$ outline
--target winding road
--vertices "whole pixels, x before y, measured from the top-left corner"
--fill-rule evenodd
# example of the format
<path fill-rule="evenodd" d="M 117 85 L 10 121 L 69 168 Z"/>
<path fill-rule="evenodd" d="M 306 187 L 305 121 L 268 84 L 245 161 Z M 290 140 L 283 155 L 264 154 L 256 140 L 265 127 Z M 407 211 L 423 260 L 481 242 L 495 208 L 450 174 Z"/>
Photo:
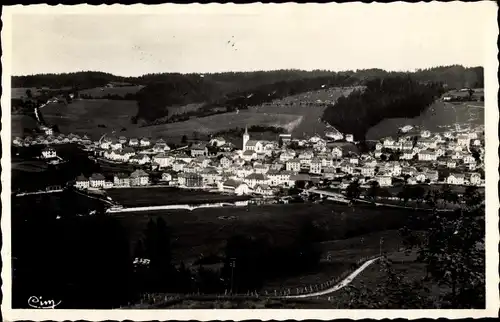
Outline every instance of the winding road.
<path fill-rule="evenodd" d="M 349 284 L 362 272 L 381 257 L 377 257 L 366 262 L 340 282 L 332 287 L 324 290 L 312 293 L 296 295 L 292 295 L 284 296 L 284 298 L 303 298 L 314 297 L 329 294 L 337 291 L 341 289 Z"/>

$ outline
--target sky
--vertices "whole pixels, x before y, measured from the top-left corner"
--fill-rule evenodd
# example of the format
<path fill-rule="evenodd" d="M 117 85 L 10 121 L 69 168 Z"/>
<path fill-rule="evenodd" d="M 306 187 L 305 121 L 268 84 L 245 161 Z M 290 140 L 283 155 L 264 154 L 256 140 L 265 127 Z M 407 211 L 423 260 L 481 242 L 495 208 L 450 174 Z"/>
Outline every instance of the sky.
<path fill-rule="evenodd" d="M 29 6 L 13 11 L 11 21 L 11 70 L 13 75 L 72 72 L 86 70 L 101 71 L 123 76 L 136 76 L 149 73 L 176 72 L 180 73 L 290 69 L 325 69 L 338 71 L 371 68 L 380 68 L 388 70 L 411 70 L 443 65 L 460 64 L 467 66 L 484 66 L 486 31 L 497 11 L 488 3 L 428 3 L 410 4 L 401 2 L 389 4 L 351 4 L 221 5 L 176 5 L 137 7 L 129 6 L 69 7 L 45 7 L 35 10 Z"/>

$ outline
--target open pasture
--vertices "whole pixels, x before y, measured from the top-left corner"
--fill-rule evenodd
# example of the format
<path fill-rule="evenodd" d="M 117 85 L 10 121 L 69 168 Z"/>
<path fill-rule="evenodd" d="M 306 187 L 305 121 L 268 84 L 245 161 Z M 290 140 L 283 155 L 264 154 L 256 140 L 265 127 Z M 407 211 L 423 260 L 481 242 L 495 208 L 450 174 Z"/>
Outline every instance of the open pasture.
<path fill-rule="evenodd" d="M 275 205 L 213 208 L 197 209 L 192 211 L 176 210 L 168 210 L 145 212 L 119 213 L 112 215 L 118 217 L 128 231 L 132 245 L 141 237 L 148 221 L 160 217 L 166 221 L 172 232 L 172 244 L 175 262 L 184 261 L 188 263 L 197 259 L 202 255 L 219 254 L 223 251 L 226 240 L 235 234 L 266 238 L 276 245 L 282 245 L 292 242 L 306 219 L 311 219 L 315 225 L 322 230 L 322 236 L 317 237 L 323 241 L 349 238 L 379 231 L 399 229 L 405 223 L 410 213 L 403 210 L 379 209 L 364 207 L 351 207 L 340 205 L 299 204 Z M 223 220 L 224 216 L 234 216 L 234 220 Z"/>
<path fill-rule="evenodd" d="M 432 132 L 442 132 L 459 129 L 462 130 L 484 126 L 484 102 L 466 102 L 452 103 L 437 101 L 427 108 L 420 116 L 410 119 L 402 118 L 386 119 L 371 128 L 367 133 L 366 137 L 370 140 L 377 140 L 384 137 L 397 135 L 398 129 L 406 125 L 413 125 L 415 130 L 428 130 Z"/>
<path fill-rule="evenodd" d="M 12 138 L 18 137 L 22 137 L 25 133 L 25 129 L 29 131 L 34 130 L 32 129 L 37 129 L 38 127 L 37 121 L 32 117 L 25 115 L 16 114 L 12 114 L 11 117 L 11 132 Z"/>
<path fill-rule="evenodd" d="M 81 95 L 89 95 L 93 98 L 102 98 L 108 95 L 117 95 L 123 97 L 128 94 L 135 94 L 139 91 L 145 86 L 142 85 L 133 85 L 135 86 L 112 87 L 99 87 L 88 89 L 82 90 L 78 93 Z"/>
<path fill-rule="evenodd" d="M 69 104 L 65 104 L 51 103 L 40 109 L 44 119 L 50 124 L 57 125 L 62 133 L 73 133 L 81 135 L 87 134 L 96 140 L 100 136 L 105 133 L 109 134 L 114 131 L 118 134 L 123 128 L 127 129 L 138 126 L 131 124 L 131 117 L 137 115 L 137 105 L 136 101 L 99 99 L 93 100 L 78 99 Z M 103 124 L 105 127 L 98 126 Z"/>
<path fill-rule="evenodd" d="M 243 128 L 247 126 L 257 125 L 266 126 L 287 127 L 291 128 L 300 121 L 301 115 L 296 115 L 261 113 L 253 113 L 248 110 L 243 110 L 238 112 L 213 115 L 201 118 L 195 118 L 187 121 L 143 127 L 134 128 L 123 135 L 143 137 L 141 136 L 160 137 L 168 138 L 173 141 L 180 141 L 183 135 L 192 136 L 194 131 L 204 135 L 234 128 Z"/>
<path fill-rule="evenodd" d="M 111 189 L 107 190 L 107 195 L 120 204 L 126 207 L 132 207 L 151 206 L 175 204 L 191 204 L 215 202 L 229 202 L 237 200 L 248 199 L 244 197 L 229 196 L 206 191 L 194 190 L 180 189 L 168 187 L 156 187 L 154 188 L 125 188 Z"/>
<path fill-rule="evenodd" d="M 343 96 L 347 96 L 357 87 L 347 87 L 343 88 L 335 87 L 336 88 L 322 89 L 290 96 L 267 103 L 259 106 L 252 107 L 248 110 L 258 113 L 268 113 L 281 114 L 298 115 L 302 116 L 300 122 L 289 131 L 295 136 L 301 137 L 305 135 L 310 136 L 317 134 L 323 135 L 327 125 L 320 120 L 322 116 L 327 104 L 334 104 L 339 97 Z"/>

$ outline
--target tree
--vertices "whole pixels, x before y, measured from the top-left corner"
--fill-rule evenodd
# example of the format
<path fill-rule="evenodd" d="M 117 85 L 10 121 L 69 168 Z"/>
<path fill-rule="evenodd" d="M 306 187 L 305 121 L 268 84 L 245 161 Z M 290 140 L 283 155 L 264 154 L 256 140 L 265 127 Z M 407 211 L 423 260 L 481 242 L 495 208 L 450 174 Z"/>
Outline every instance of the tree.
<path fill-rule="evenodd" d="M 360 197 L 361 191 L 360 185 L 358 181 L 356 180 L 349 184 L 346 190 L 346 194 L 349 199 L 352 200 L 357 199 Z"/>
<path fill-rule="evenodd" d="M 344 288 L 349 296 L 348 303 L 340 303 L 350 309 L 411 309 L 436 308 L 435 303 L 430 296 L 430 290 L 424 285 L 420 279 L 411 279 L 405 276 L 404 272 L 397 272 L 392 266 L 391 261 L 386 258 L 383 258 L 373 265 L 380 265 L 381 281 L 375 285 L 368 286 L 361 282 L 361 286 L 357 287 L 352 283 Z"/>
<path fill-rule="evenodd" d="M 484 216 L 481 212 L 467 211 L 460 209 L 449 215 L 441 215 L 435 214 L 431 219 L 426 241 L 419 253 L 419 260 L 426 263 L 427 270 L 433 280 L 440 285 L 444 285 L 450 288 L 450 292 L 444 296 L 444 300 L 448 302 L 446 306 L 453 308 L 477 308 L 484 307 L 485 277 L 485 258 L 484 245 L 485 227 Z"/>
<path fill-rule="evenodd" d="M 476 186 L 468 186 L 465 191 L 464 195 L 463 196 L 466 206 L 471 208 L 479 206 L 484 198 L 482 198 Z"/>
<path fill-rule="evenodd" d="M 148 286 L 151 290 L 164 291 L 168 288 L 168 284 L 172 274 L 171 253 L 170 236 L 170 232 L 164 220 L 160 216 L 156 221 L 156 222 L 150 219 L 147 225 L 144 235 L 144 239 L 142 243 L 144 247 L 144 256 L 150 260 L 151 280 L 151 285 Z"/>
<path fill-rule="evenodd" d="M 188 139 L 186 135 L 183 135 L 181 141 L 182 144 L 186 144 Z"/>
<path fill-rule="evenodd" d="M 374 202 L 376 199 L 380 194 L 380 185 L 377 181 L 373 181 L 370 183 L 370 187 L 368 190 L 367 194 Z"/>
<path fill-rule="evenodd" d="M 27 89 L 25 93 L 26 93 L 26 95 L 28 98 L 32 98 L 32 93 L 31 89 Z"/>

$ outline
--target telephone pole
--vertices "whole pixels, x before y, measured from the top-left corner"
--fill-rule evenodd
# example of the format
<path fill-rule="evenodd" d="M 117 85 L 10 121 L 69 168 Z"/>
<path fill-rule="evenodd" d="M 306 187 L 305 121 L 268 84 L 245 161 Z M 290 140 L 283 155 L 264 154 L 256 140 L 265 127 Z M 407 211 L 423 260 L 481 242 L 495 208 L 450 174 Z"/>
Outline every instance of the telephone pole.
<path fill-rule="evenodd" d="M 231 274 L 231 294 L 233 294 L 234 277 L 234 273 L 235 263 L 236 259 L 235 258 L 231 258 L 230 260 Z"/>

